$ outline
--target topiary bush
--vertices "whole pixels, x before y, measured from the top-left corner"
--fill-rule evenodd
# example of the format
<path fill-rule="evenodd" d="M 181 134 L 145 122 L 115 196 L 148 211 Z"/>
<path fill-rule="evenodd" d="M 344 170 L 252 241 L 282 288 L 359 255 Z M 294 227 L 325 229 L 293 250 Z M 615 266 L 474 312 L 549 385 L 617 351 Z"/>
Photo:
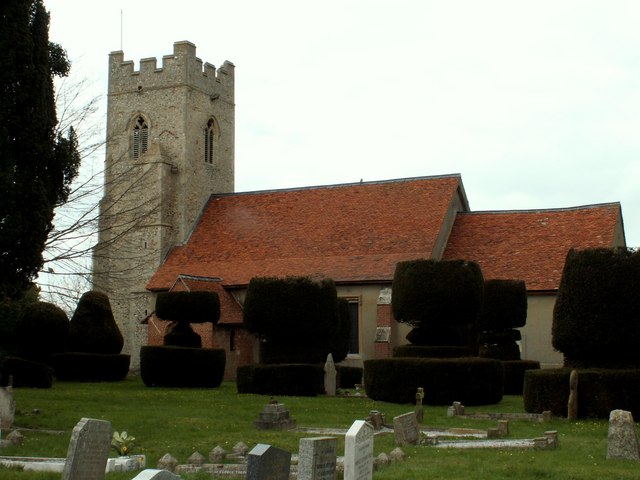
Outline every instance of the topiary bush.
<path fill-rule="evenodd" d="M 527 296 L 525 282 L 521 280 L 511 280 L 493 279 L 484 281 L 484 300 L 479 317 L 480 343 L 479 356 L 504 360 L 520 360 L 520 351 L 516 341 L 521 340 L 521 332 L 514 329 L 526 325 L 527 311 Z"/>
<path fill-rule="evenodd" d="M 406 337 L 411 343 L 421 345 L 431 345 L 470 346 L 477 348 L 477 325 L 479 310 L 483 300 L 483 279 L 481 269 L 477 263 L 460 260 L 442 261 L 419 259 L 397 263 L 393 281 L 392 312 L 397 321 L 410 324 L 415 328 Z"/>
<path fill-rule="evenodd" d="M 88 291 L 82 295 L 69 323 L 69 330 L 67 342 L 69 352 L 51 355 L 56 379 L 72 381 L 119 381 L 126 378 L 130 363 L 130 355 L 120 353 L 124 344 L 124 339 L 114 318 L 108 296 L 102 292 L 94 291 Z"/>
<path fill-rule="evenodd" d="M 529 360 L 503 360 L 502 362 L 505 370 L 504 393 L 506 395 L 522 395 L 523 393 L 525 372 L 532 370 L 537 370 L 541 368 L 539 361 Z"/>
<path fill-rule="evenodd" d="M 219 387 L 223 379 L 226 360 L 226 355 L 224 349 L 212 349 L 171 346 L 143 346 L 140 351 L 141 369 L 141 377 L 145 385 L 149 387 L 178 387 L 201 388 L 214 388 Z"/>
<path fill-rule="evenodd" d="M 640 341 L 640 251 L 623 248 L 611 249 L 570 250 L 566 259 L 554 312 L 552 335 L 553 347 L 564 354 L 566 366 L 583 368 L 588 367 L 611 367 L 615 368 L 640 367 L 640 355 L 637 347 Z"/>
<path fill-rule="evenodd" d="M 344 389 L 353 389 L 356 384 L 363 384 L 363 368 L 359 367 L 336 365 L 338 387 Z"/>
<path fill-rule="evenodd" d="M 25 359 L 51 365 L 51 355 L 67 351 L 67 340 L 69 329 L 69 319 L 67 315 L 62 309 L 51 303 L 38 301 L 30 304 L 23 311 L 17 323 L 15 332 L 17 356 Z"/>
<path fill-rule="evenodd" d="M 238 393 L 248 393 L 264 395 L 307 396 L 315 396 L 324 392 L 324 371 L 322 365 L 302 364 L 280 364 L 278 365 L 247 365 L 238 367 L 236 380 Z"/>
<path fill-rule="evenodd" d="M 474 351 L 471 347 L 461 346 L 429 346 L 408 344 L 399 346 L 393 349 L 393 358 L 403 357 L 424 358 L 456 358 L 473 356 Z"/>
<path fill-rule="evenodd" d="M 459 401 L 467 405 L 482 405 L 498 403 L 503 397 L 504 368 L 502 362 L 497 360 L 469 357 L 452 359 L 398 358 L 390 359 L 370 360 L 364 361 L 364 375 L 365 387 L 368 397 L 374 400 L 408 404 L 414 402 L 417 387 L 424 388 L 423 404 L 434 405 L 449 405 L 454 401 Z"/>
<path fill-rule="evenodd" d="M 339 315 L 337 293 L 334 281 L 327 279 L 317 282 L 305 277 L 274 278 L 270 277 L 257 277 L 251 279 L 247 289 L 243 311 L 244 323 L 248 330 L 262 339 L 261 359 L 263 363 L 324 363 L 328 354 L 335 345 L 335 336 L 341 324 Z"/>
<path fill-rule="evenodd" d="M 68 346 L 69 351 L 78 352 L 104 354 L 120 354 L 124 344 L 124 339 L 115 321 L 107 294 L 96 291 L 88 291 L 82 295 L 69 323 Z"/>

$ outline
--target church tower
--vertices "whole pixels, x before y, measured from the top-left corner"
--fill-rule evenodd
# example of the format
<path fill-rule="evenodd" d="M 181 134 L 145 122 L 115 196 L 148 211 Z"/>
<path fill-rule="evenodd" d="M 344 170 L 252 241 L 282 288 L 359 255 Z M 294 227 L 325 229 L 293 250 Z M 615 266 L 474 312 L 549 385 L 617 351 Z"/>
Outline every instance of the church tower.
<path fill-rule="evenodd" d="M 153 297 L 144 286 L 171 248 L 185 242 L 211 193 L 226 193 L 234 191 L 234 134 L 235 122 L 234 85 L 234 65 L 227 61 L 218 69 L 196 57 L 196 46 L 189 42 L 175 42 L 173 54 L 164 56 L 160 68 L 155 58 L 141 59 L 139 71 L 135 71 L 133 61 L 125 61 L 122 51 L 110 53 L 109 61 L 108 105 L 104 193 L 100 206 L 99 237 L 93 253 L 93 287 L 108 294 L 116 320 L 125 338 L 124 351 L 132 356 L 132 368 L 138 368 L 140 346 L 146 344 L 146 327 L 139 324 L 154 308 Z"/>

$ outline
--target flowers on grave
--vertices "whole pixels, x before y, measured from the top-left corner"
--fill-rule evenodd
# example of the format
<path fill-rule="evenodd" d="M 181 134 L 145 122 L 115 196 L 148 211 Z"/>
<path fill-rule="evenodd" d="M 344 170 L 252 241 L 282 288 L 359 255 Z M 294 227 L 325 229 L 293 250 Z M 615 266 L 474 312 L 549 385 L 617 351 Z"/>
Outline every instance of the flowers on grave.
<path fill-rule="evenodd" d="M 129 455 L 134 444 L 135 437 L 129 436 L 126 431 L 122 431 L 121 433 L 117 432 L 113 433 L 111 445 L 117 452 L 120 456 L 124 456 Z"/>

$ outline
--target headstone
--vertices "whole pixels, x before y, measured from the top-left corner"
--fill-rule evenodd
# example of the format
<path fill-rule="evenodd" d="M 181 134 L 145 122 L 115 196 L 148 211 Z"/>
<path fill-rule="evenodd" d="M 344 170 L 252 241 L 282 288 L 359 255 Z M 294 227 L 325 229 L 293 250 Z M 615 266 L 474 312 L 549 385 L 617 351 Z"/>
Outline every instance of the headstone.
<path fill-rule="evenodd" d="M 386 415 L 383 413 L 376 410 L 371 410 L 368 417 L 367 416 L 366 421 L 372 425 L 375 430 L 381 430 L 385 426 L 386 422 Z"/>
<path fill-rule="evenodd" d="M 326 395 L 331 396 L 336 396 L 336 376 L 337 372 L 331 352 L 327 356 L 326 362 L 324 366 L 324 386 Z"/>
<path fill-rule="evenodd" d="M 344 480 L 372 480 L 373 472 L 373 448 L 374 444 L 373 427 L 363 420 L 356 420 L 347 432 L 345 436 L 344 471 Z"/>
<path fill-rule="evenodd" d="M 388 465 L 392 462 L 390 458 L 386 453 L 382 452 L 376 457 L 375 462 L 375 464 L 379 467 L 383 467 Z"/>
<path fill-rule="evenodd" d="M 407 445 L 415 445 L 419 443 L 420 439 L 420 432 L 414 411 L 393 418 L 393 422 L 396 444 L 400 446 Z"/>
<path fill-rule="evenodd" d="M 178 463 L 177 459 L 168 453 L 167 453 L 157 462 L 157 468 L 167 470 L 171 472 L 174 472 Z"/>
<path fill-rule="evenodd" d="M 312 438 L 302 438 L 299 443 L 298 470 L 298 480 L 335 480 L 336 476 L 337 444 L 337 438 L 333 437 L 316 437 Z"/>
<path fill-rule="evenodd" d="M 296 427 L 296 421 L 290 417 L 290 413 L 284 404 L 280 403 L 268 403 L 260 414 L 258 420 L 253 422 L 254 427 L 261 430 L 288 430 Z"/>
<path fill-rule="evenodd" d="M 418 423 L 422 423 L 424 415 L 423 403 L 424 395 L 424 391 L 422 387 L 419 387 L 416 394 L 415 415 Z"/>
<path fill-rule="evenodd" d="M 617 459 L 640 460 L 639 447 L 637 433 L 632 414 L 628 411 L 622 410 L 614 410 L 610 412 L 609 422 L 607 459 Z"/>
<path fill-rule="evenodd" d="M 111 422 L 87 418 L 82 418 L 73 429 L 62 476 L 63 480 L 104 480 L 107 460 L 111 446 L 112 432 Z"/>
<path fill-rule="evenodd" d="M 156 469 L 146 469 L 139 473 L 133 480 L 179 480 L 181 477 L 172 473 L 172 472 L 166 470 Z"/>
<path fill-rule="evenodd" d="M 15 412 L 15 401 L 13 395 L 12 387 L 10 385 L 6 387 L 0 387 L 0 430 L 7 430 L 11 428 L 13 424 Z"/>
<path fill-rule="evenodd" d="M 232 454 L 238 456 L 246 456 L 249 451 L 249 449 L 247 445 L 243 442 L 237 442 L 232 449 Z"/>
<path fill-rule="evenodd" d="M 291 453 L 267 444 L 258 444 L 249 452 L 247 462 L 247 471 L 246 480 L 289 480 L 291 464 Z"/>
<path fill-rule="evenodd" d="M 395 449 L 390 452 L 389 456 L 392 461 L 401 462 L 405 460 L 405 456 L 406 456 L 402 449 L 401 449 L 397 446 Z"/>
<path fill-rule="evenodd" d="M 570 420 L 576 420 L 578 417 L 578 370 L 572 370 L 570 374 L 570 385 L 569 396 L 567 406 L 568 413 L 566 417 Z"/>

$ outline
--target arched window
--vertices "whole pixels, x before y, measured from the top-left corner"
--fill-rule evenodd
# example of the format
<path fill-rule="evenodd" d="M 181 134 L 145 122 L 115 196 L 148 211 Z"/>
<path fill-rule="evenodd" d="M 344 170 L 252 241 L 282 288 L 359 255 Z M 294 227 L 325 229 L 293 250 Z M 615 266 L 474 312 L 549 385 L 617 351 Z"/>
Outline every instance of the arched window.
<path fill-rule="evenodd" d="M 143 116 L 138 116 L 135 122 L 133 129 L 133 137 L 132 154 L 134 159 L 137 159 L 145 153 L 146 153 L 148 146 L 148 127 L 146 121 Z"/>
<path fill-rule="evenodd" d="M 212 164 L 214 159 L 214 153 L 217 145 L 218 129 L 217 123 L 215 119 L 211 118 L 208 122 L 206 127 L 204 131 L 204 157 L 205 163 Z"/>

